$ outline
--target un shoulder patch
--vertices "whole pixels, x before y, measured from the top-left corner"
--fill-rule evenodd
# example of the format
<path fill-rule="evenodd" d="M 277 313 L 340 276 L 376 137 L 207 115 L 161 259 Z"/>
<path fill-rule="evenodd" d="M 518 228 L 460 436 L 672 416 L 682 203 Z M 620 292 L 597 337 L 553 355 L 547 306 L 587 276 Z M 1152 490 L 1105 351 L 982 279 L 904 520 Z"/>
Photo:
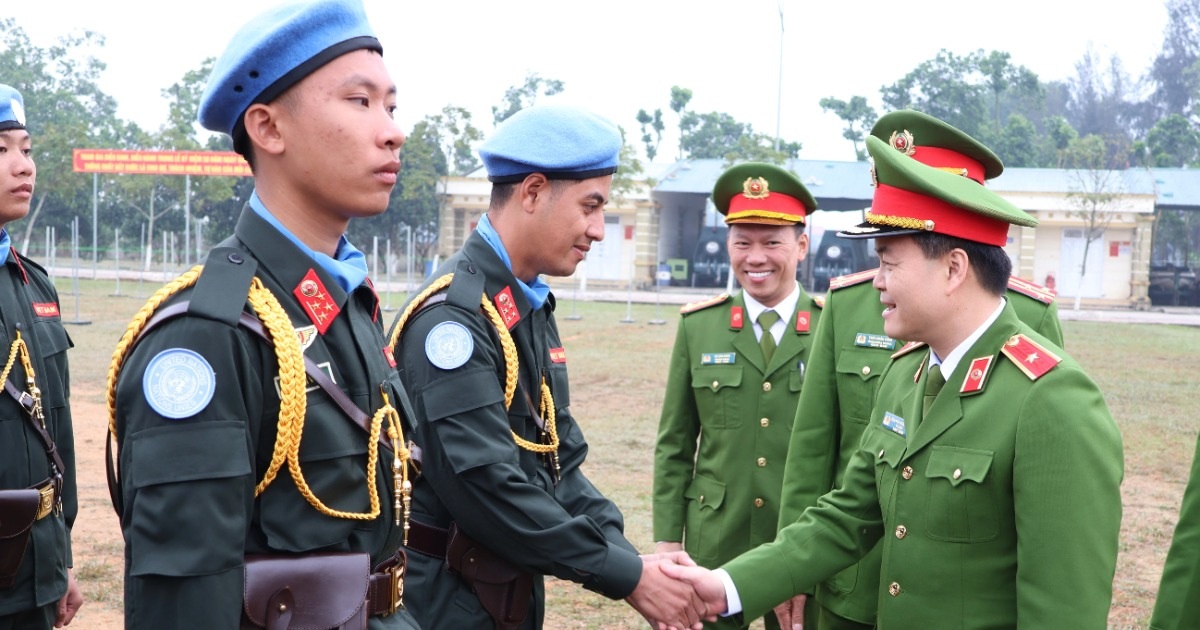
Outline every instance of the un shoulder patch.
<path fill-rule="evenodd" d="M 466 363 L 473 351 L 473 340 L 469 331 L 461 323 L 447 321 L 437 324 L 428 334 L 425 341 L 425 349 L 427 357 L 434 366 L 446 370 L 457 368 Z"/>
<path fill-rule="evenodd" d="M 211 366 L 199 353 L 183 348 L 172 348 L 160 352 L 149 362 L 143 377 L 143 392 L 148 403 L 158 414 L 171 419 L 184 419 L 193 416 L 206 408 L 211 401 L 215 391 L 215 375 Z"/>

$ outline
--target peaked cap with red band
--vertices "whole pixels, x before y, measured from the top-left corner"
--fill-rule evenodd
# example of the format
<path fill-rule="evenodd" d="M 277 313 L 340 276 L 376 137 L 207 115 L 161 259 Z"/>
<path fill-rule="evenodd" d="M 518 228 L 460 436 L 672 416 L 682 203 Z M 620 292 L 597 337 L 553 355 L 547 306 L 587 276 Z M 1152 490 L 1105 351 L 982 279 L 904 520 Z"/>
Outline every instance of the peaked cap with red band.
<path fill-rule="evenodd" d="M 911 157 L 920 163 L 964 176 L 981 184 L 1000 175 L 1004 169 L 1003 163 L 990 149 L 967 134 L 937 118 L 914 110 L 899 110 L 883 115 L 870 130 L 872 135 L 888 143 L 894 149 Z"/>
<path fill-rule="evenodd" d="M 754 223 L 774 225 L 804 224 L 806 216 L 817 208 L 815 200 L 795 174 L 774 164 L 755 162 L 745 162 L 728 168 L 716 181 L 712 194 L 712 200 L 719 212 L 726 217 L 725 223 Z"/>
<path fill-rule="evenodd" d="M 866 216 L 867 222 L 837 233 L 844 238 L 872 238 L 903 235 L 928 231 L 1001 247 L 1005 245 L 1010 224 L 1033 227 L 1037 225 L 1036 219 L 990 190 L 963 176 L 921 163 L 874 136 L 867 136 L 866 145 L 872 160 L 873 182 L 876 188 L 871 209 Z"/>

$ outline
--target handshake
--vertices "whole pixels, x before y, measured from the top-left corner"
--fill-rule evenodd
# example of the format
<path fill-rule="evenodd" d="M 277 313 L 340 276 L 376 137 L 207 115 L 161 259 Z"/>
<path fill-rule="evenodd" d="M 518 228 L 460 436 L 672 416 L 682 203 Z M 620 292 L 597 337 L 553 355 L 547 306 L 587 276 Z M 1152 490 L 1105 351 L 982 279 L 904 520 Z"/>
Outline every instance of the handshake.
<path fill-rule="evenodd" d="M 641 577 L 635 589 L 625 600 L 657 630 L 701 630 L 703 620 L 714 621 L 728 609 L 724 584 L 720 578 L 710 570 L 697 566 L 678 543 L 660 543 L 658 553 L 641 556 L 643 563 Z"/>

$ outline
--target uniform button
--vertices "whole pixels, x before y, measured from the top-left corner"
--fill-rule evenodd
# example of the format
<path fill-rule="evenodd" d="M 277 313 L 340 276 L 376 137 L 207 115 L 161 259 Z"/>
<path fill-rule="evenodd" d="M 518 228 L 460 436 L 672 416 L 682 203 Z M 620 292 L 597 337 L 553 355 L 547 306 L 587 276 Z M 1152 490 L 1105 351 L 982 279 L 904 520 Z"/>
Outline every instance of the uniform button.
<path fill-rule="evenodd" d="M 901 592 L 901 587 L 897 582 L 893 582 L 889 584 L 888 590 L 890 595 L 894 597 L 899 595 Z"/>
<path fill-rule="evenodd" d="M 771 391 L 772 386 L 770 382 L 764 382 L 762 387 L 763 391 L 767 392 Z"/>
<path fill-rule="evenodd" d="M 898 525 L 895 530 L 895 535 L 897 539 L 902 539 L 906 537 L 907 531 L 906 527 L 903 525 Z"/>
<path fill-rule="evenodd" d="M 757 459 L 757 465 L 760 467 L 765 467 L 767 463 L 765 457 L 761 457 Z"/>
<path fill-rule="evenodd" d="M 701 503 L 703 503 L 705 498 L 705 496 L 703 495 L 699 495 L 698 500 Z"/>
<path fill-rule="evenodd" d="M 769 426 L 769 419 L 764 417 L 760 421 L 760 422 L 761 427 L 765 427 L 764 428 Z"/>
<path fill-rule="evenodd" d="M 712 388 L 716 389 L 719 385 L 719 382 L 715 380 L 712 383 Z"/>
<path fill-rule="evenodd" d="M 761 508 L 764 504 L 764 500 L 761 498 L 757 498 L 754 500 L 754 504 L 756 508 Z"/>
<path fill-rule="evenodd" d="M 952 474 L 952 479 L 957 480 L 962 476 L 962 472 L 961 469 L 955 469 Z"/>
<path fill-rule="evenodd" d="M 884 457 L 885 453 L 885 449 L 881 449 L 878 454 L 878 458 L 881 459 Z"/>
<path fill-rule="evenodd" d="M 905 466 L 902 470 L 901 474 L 904 480 L 908 480 L 912 478 L 914 472 L 912 466 Z"/>
<path fill-rule="evenodd" d="M 871 367 L 869 366 L 864 366 L 861 371 L 863 375 L 869 375 L 871 372 Z"/>

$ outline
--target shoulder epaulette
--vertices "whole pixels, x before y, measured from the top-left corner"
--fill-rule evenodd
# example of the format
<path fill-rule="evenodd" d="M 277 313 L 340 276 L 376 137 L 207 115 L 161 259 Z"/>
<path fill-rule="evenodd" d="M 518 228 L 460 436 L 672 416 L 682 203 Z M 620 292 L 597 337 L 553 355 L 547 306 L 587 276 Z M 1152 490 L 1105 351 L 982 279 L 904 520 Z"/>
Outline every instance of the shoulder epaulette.
<path fill-rule="evenodd" d="M 874 280 L 879 268 L 875 268 L 833 278 L 829 281 L 829 288 L 831 291 L 863 283 L 864 282 Z"/>
<path fill-rule="evenodd" d="M 188 313 L 232 326 L 236 326 L 246 304 L 252 281 L 257 269 L 257 261 L 239 249 L 231 247 L 217 247 L 210 251 L 200 276 L 197 280 L 188 307 Z"/>
<path fill-rule="evenodd" d="M 825 296 L 813 296 L 812 299 L 813 303 L 819 308 L 823 309 L 825 305 Z"/>
<path fill-rule="evenodd" d="M 1048 349 L 1040 345 L 1027 336 L 1019 333 L 1009 338 L 1001 348 L 1001 352 L 1007 357 L 1024 373 L 1032 380 L 1036 380 L 1059 364 L 1063 360 Z"/>
<path fill-rule="evenodd" d="M 1008 289 L 1027 296 L 1047 304 L 1052 304 L 1056 296 L 1056 292 L 1048 288 L 1011 275 L 1008 282 Z"/>
<path fill-rule="evenodd" d="M 475 312 L 479 310 L 481 296 L 484 292 L 485 278 L 484 274 L 480 272 L 477 265 L 471 261 L 463 259 L 458 262 L 453 273 L 453 278 L 447 290 L 446 302 L 468 311 Z"/>
<path fill-rule="evenodd" d="M 723 303 L 732 298 L 729 293 L 723 293 L 716 296 L 703 300 L 686 304 L 680 308 L 681 315 L 685 315 Z"/>
<path fill-rule="evenodd" d="M 925 342 L 911 341 L 903 346 L 897 351 L 890 356 L 893 359 L 900 357 L 912 351 L 925 346 Z"/>

